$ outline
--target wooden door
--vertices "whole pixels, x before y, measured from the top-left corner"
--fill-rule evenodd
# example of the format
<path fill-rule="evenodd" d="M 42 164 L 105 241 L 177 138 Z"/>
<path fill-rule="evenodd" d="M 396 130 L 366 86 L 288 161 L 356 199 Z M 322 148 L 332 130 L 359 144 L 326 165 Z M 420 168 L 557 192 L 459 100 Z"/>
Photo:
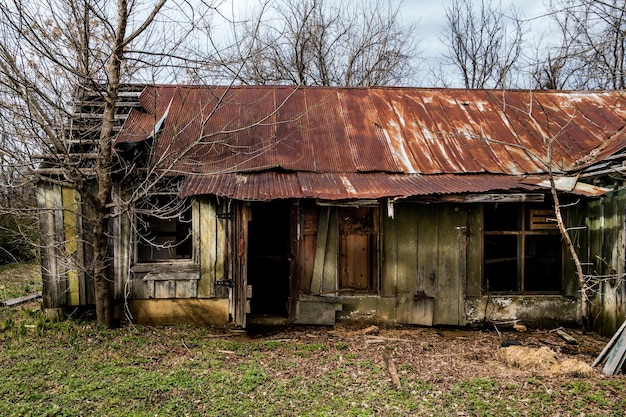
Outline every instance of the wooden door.
<path fill-rule="evenodd" d="M 234 309 L 234 321 L 240 327 L 245 328 L 247 324 L 247 315 L 250 311 L 250 297 L 247 278 L 248 266 L 247 254 L 248 252 L 248 226 L 251 216 L 251 212 L 249 204 L 244 203 L 239 205 L 238 215 L 236 217 L 236 224 L 234 236 L 234 246 L 236 249 L 237 258 L 235 261 L 234 288 L 231 289 Z"/>

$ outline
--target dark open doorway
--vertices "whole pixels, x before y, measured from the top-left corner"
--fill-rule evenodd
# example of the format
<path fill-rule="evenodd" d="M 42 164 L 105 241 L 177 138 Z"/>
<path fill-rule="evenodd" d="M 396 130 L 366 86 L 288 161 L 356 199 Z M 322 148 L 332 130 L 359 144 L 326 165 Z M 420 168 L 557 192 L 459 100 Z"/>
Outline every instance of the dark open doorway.
<path fill-rule="evenodd" d="M 249 223 L 248 262 L 248 284 L 252 286 L 252 294 L 250 310 L 251 315 L 268 315 L 288 317 L 288 309 L 290 266 L 289 258 L 291 241 L 290 236 L 290 203 L 286 201 L 276 201 L 272 202 L 256 203 L 251 204 L 251 219 Z"/>

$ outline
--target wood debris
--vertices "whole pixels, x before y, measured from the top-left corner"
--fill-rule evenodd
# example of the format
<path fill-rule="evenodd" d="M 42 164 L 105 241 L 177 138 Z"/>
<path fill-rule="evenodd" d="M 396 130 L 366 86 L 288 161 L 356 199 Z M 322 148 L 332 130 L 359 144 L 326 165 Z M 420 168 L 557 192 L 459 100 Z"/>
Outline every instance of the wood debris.
<path fill-rule="evenodd" d="M 556 329 L 556 334 L 562 339 L 566 341 L 566 343 L 573 345 L 577 345 L 578 341 L 573 337 L 561 329 Z"/>
<path fill-rule="evenodd" d="M 401 390 L 401 382 L 395 365 L 395 361 L 386 353 L 384 353 L 383 356 L 385 361 L 387 365 L 387 368 L 391 378 L 391 380 L 394 386 L 397 390 Z"/>

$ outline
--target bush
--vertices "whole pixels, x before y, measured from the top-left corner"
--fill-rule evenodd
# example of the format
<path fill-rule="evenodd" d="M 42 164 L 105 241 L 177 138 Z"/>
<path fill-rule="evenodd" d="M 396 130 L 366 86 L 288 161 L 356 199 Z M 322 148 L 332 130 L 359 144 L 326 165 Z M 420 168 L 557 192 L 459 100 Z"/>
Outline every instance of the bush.
<path fill-rule="evenodd" d="M 37 259 L 38 255 L 37 245 L 39 241 L 39 230 L 37 220 L 29 213 L 9 213 L 0 215 L 0 264 L 4 264 L 16 262 L 31 262 Z"/>

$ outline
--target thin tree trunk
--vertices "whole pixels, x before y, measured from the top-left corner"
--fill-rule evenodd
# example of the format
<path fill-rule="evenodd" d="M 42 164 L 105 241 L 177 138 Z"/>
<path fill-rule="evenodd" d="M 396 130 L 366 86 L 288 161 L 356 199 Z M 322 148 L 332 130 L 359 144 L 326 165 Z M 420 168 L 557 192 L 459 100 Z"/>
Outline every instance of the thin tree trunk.
<path fill-rule="evenodd" d="M 118 27 L 114 47 L 109 62 L 107 71 L 108 79 L 103 118 L 98 147 L 99 154 L 96 164 L 97 186 L 94 211 L 95 215 L 94 224 L 94 270 L 96 317 L 98 323 L 111 327 L 115 325 L 113 310 L 112 284 L 109 274 L 108 227 L 111 207 L 112 179 L 112 146 L 113 128 L 120 81 L 121 66 L 127 23 L 127 0 L 118 0 Z"/>
<path fill-rule="evenodd" d="M 559 230 L 572 259 L 574 263 L 578 280 L 580 293 L 581 321 L 584 330 L 588 329 L 589 321 L 587 285 L 585 277 L 580 260 L 563 219 L 560 208 L 559 199 L 552 172 L 550 172 L 550 187 L 554 205 L 555 214 Z"/>

